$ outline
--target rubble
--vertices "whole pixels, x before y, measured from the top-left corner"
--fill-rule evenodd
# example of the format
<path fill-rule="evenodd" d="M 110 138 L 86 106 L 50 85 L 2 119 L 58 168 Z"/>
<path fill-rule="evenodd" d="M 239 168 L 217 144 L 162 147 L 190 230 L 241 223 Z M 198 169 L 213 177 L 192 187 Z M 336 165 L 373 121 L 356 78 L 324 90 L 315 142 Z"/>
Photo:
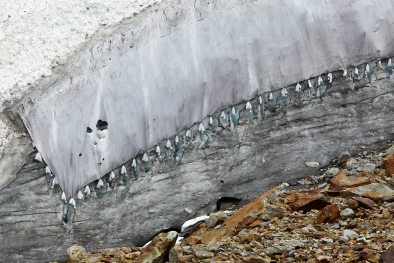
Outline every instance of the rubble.
<path fill-rule="evenodd" d="M 220 212 L 212 213 L 205 221 L 200 220 L 193 231 L 186 234 L 184 239 L 175 245 L 177 233 L 160 234 L 154 238 L 151 244 L 144 248 L 123 248 L 101 249 L 102 252 L 88 253 L 81 247 L 71 247 L 68 251 L 69 262 L 228 262 L 373 262 L 394 262 L 394 224 L 393 220 L 394 206 L 394 183 L 386 172 L 393 156 L 389 155 L 373 172 L 364 172 L 352 175 L 353 171 L 358 169 L 354 166 L 355 161 L 350 159 L 341 164 L 341 169 L 331 166 L 331 172 L 315 181 L 311 189 L 295 190 L 286 190 L 286 188 L 275 188 L 265 193 L 258 198 L 231 214 Z M 375 162 L 381 162 L 384 155 L 379 155 Z M 327 186 L 321 187 L 321 180 L 326 180 Z M 102 261 L 88 261 L 89 258 Z M 349 166 L 344 168 L 346 162 Z M 337 173 L 333 168 L 339 169 Z"/>

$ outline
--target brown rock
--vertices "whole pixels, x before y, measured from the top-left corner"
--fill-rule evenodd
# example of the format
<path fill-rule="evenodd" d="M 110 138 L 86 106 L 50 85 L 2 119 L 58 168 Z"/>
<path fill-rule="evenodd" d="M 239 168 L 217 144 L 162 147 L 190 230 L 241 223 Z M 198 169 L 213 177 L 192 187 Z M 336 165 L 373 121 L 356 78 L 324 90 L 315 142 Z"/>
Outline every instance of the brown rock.
<path fill-rule="evenodd" d="M 373 263 L 378 263 L 379 261 L 379 257 L 374 250 L 368 248 L 364 248 L 360 253 L 360 257 Z"/>
<path fill-rule="evenodd" d="M 127 247 L 122 247 L 121 250 L 126 254 L 128 254 L 132 252 L 131 248 Z"/>
<path fill-rule="evenodd" d="M 193 255 L 187 255 L 183 256 L 178 256 L 178 262 L 186 263 L 187 262 L 192 262 L 193 258 Z"/>
<path fill-rule="evenodd" d="M 385 172 L 386 176 L 391 177 L 394 173 L 394 155 L 390 155 L 384 160 L 383 165 L 384 170 L 385 168 Z"/>
<path fill-rule="evenodd" d="M 292 203 L 296 201 L 297 199 L 297 195 L 296 195 L 293 193 L 288 193 L 290 194 L 285 194 L 284 199 L 284 204 Z"/>
<path fill-rule="evenodd" d="M 288 205 L 293 211 L 297 211 L 301 210 L 308 211 L 312 209 L 317 209 L 319 210 L 330 204 L 327 200 L 322 189 L 312 189 L 308 190 L 300 190 L 298 194 L 296 202 L 288 203 Z"/>
<path fill-rule="evenodd" d="M 119 250 L 118 249 L 114 255 L 115 258 L 118 258 L 124 256 L 125 254 L 123 251 Z"/>
<path fill-rule="evenodd" d="M 392 217 L 388 209 L 383 209 L 382 213 L 383 217 L 383 219 L 387 219 L 392 218 Z"/>
<path fill-rule="evenodd" d="M 67 249 L 67 256 L 69 263 L 79 263 L 82 258 L 82 254 L 85 254 L 86 252 L 85 248 L 84 248 L 81 246 L 73 246 Z"/>
<path fill-rule="evenodd" d="M 338 206 L 338 205 L 333 204 L 335 205 L 329 205 L 322 209 L 321 213 L 319 215 L 316 220 L 316 223 L 319 224 L 324 223 L 328 223 L 332 222 L 338 218 L 340 214 L 340 210 Z"/>
<path fill-rule="evenodd" d="M 330 190 L 336 188 L 336 187 L 349 188 L 366 185 L 371 183 L 371 179 L 368 177 L 348 177 L 346 176 L 344 171 L 340 170 L 337 175 L 333 178 L 331 179 L 329 188 Z"/>
<path fill-rule="evenodd" d="M 125 255 L 125 258 L 128 259 L 133 260 L 137 258 L 141 255 L 141 252 L 131 252 L 133 253 L 129 253 Z"/>
<path fill-rule="evenodd" d="M 345 200 L 345 202 L 350 208 L 354 210 L 355 209 L 359 206 L 358 202 L 355 200 L 347 199 L 349 200 Z"/>
<path fill-rule="evenodd" d="M 151 262 L 160 263 L 164 263 L 166 259 L 171 248 L 175 245 L 178 235 L 176 231 L 171 231 L 167 233 L 161 233 L 154 237 L 151 243 L 142 249 L 142 253 L 135 262 L 137 263 L 146 263 Z"/>
<path fill-rule="evenodd" d="M 367 209 L 372 209 L 375 204 L 375 202 L 368 198 L 358 197 L 354 197 L 353 199 L 359 203 L 359 207 L 360 206 Z"/>
<path fill-rule="evenodd" d="M 189 245 L 194 246 L 192 245 L 202 244 L 202 242 L 200 238 L 201 237 L 194 236 L 192 236 L 188 238 L 186 242 Z"/>

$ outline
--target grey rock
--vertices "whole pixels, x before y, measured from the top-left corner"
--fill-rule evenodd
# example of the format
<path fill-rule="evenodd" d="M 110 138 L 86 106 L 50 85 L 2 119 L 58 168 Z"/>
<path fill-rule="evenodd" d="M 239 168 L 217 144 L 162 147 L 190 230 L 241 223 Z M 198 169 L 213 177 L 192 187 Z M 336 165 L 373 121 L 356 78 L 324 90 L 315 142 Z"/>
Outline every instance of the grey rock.
<path fill-rule="evenodd" d="M 325 174 L 331 176 L 336 176 L 338 174 L 339 170 L 338 168 L 334 167 L 329 169 L 328 169 Z"/>
<path fill-rule="evenodd" d="M 177 263 L 178 261 L 178 252 L 173 248 L 171 248 L 169 252 L 169 258 L 168 262 L 171 263 Z"/>
<path fill-rule="evenodd" d="M 305 165 L 309 167 L 316 168 L 320 166 L 319 162 L 312 161 L 310 162 L 305 162 Z"/>
<path fill-rule="evenodd" d="M 355 238 L 357 238 L 359 235 L 355 232 L 351 230 L 346 229 L 343 231 L 343 235 L 342 236 L 350 239 Z"/>
<path fill-rule="evenodd" d="M 214 253 L 213 252 L 201 250 L 202 251 L 195 251 L 195 254 L 196 258 L 201 259 L 207 258 L 214 257 Z"/>
<path fill-rule="evenodd" d="M 340 236 L 339 240 L 341 243 L 345 243 L 349 241 L 349 237 L 341 236 Z"/>
<path fill-rule="evenodd" d="M 205 221 L 207 225 L 207 227 L 211 228 L 215 227 L 215 226 L 218 221 L 226 221 L 228 217 L 226 213 L 222 212 L 218 212 L 210 215 Z"/>
<path fill-rule="evenodd" d="M 262 213 L 261 218 L 262 219 L 266 221 L 270 220 L 276 215 L 279 213 L 285 213 L 286 211 L 287 210 L 283 207 L 281 207 L 274 205 L 266 205 Z"/>
<path fill-rule="evenodd" d="M 329 238 L 323 238 L 321 239 L 322 243 L 333 243 L 334 242 L 333 239 Z"/>
<path fill-rule="evenodd" d="M 354 212 L 351 208 L 347 208 L 343 210 L 340 213 L 341 217 L 348 218 L 352 217 L 354 216 Z"/>

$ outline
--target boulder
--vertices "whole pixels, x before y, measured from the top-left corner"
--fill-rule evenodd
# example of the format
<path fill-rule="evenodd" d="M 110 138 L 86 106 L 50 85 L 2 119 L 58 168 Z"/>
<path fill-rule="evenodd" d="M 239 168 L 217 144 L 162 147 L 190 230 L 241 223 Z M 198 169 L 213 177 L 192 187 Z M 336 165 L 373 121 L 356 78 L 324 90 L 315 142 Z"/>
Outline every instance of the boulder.
<path fill-rule="evenodd" d="M 350 189 L 348 190 L 351 192 L 357 195 L 364 197 L 369 198 L 376 201 L 377 200 L 383 200 L 388 201 L 393 199 L 394 197 L 394 191 L 386 185 L 381 184 L 377 183 L 371 183 L 371 184 Z"/>
<path fill-rule="evenodd" d="M 366 185 L 371 183 L 371 179 L 368 177 L 348 177 L 346 176 L 344 171 L 340 170 L 337 175 L 333 178 L 331 180 L 329 190 L 333 189 L 337 187 L 345 188 L 349 188 Z"/>

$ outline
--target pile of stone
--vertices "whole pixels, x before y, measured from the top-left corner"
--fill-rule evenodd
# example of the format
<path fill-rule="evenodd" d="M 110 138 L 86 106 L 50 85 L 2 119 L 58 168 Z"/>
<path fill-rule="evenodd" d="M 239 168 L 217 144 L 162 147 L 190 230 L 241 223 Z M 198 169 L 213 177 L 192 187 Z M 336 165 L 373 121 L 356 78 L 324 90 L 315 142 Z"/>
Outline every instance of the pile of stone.
<path fill-rule="evenodd" d="M 274 188 L 240 209 L 229 214 L 224 212 L 213 213 L 176 245 L 177 232 L 162 233 L 155 237 L 149 245 L 143 248 L 114 248 L 88 253 L 81 247 L 71 247 L 68 251 L 69 262 L 180 262 L 314 262 L 394 262 L 394 224 L 393 220 L 394 206 L 394 183 L 392 177 L 394 173 L 394 155 L 385 155 L 373 159 L 379 163 L 368 165 L 368 170 L 360 169 L 358 175 L 353 171 L 358 169 L 352 166 L 356 160 L 346 158 L 342 163 L 338 157 L 336 168 L 330 168 L 326 173 L 332 173 L 330 181 L 319 184 L 319 178 L 311 178 L 317 182 L 311 189 L 297 190 L 286 190 L 282 188 Z"/>

